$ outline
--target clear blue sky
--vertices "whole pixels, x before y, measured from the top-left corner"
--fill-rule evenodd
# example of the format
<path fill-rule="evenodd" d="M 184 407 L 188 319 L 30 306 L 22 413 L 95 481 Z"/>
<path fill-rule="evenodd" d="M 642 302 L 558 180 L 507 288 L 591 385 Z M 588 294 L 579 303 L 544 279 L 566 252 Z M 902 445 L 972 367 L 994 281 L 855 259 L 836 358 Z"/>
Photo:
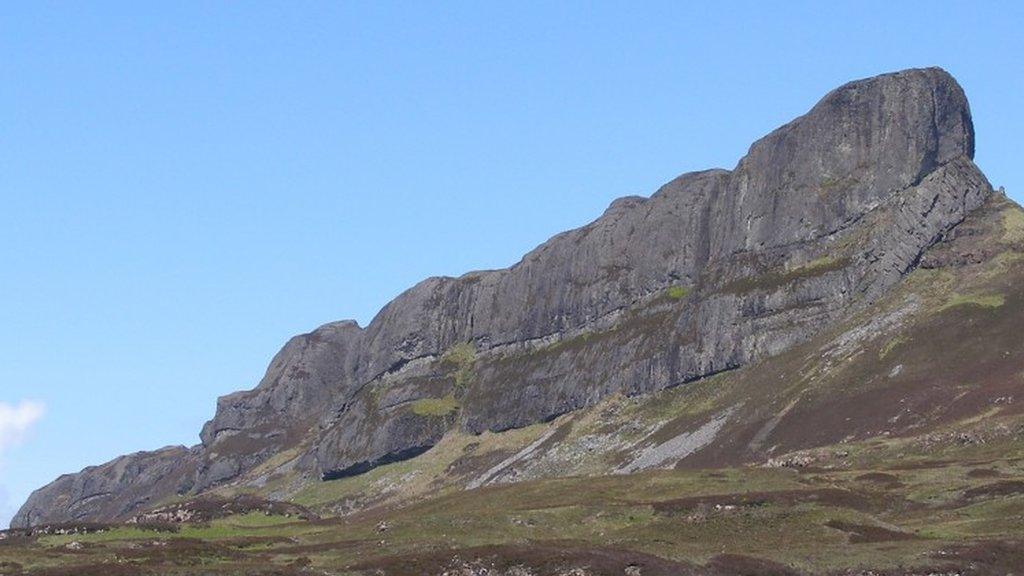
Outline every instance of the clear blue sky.
<path fill-rule="evenodd" d="M 255 385 L 271 357 L 289 336 L 344 317 L 366 323 L 383 303 L 422 277 L 509 265 L 553 233 L 588 222 L 618 196 L 648 193 L 685 170 L 733 166 L 753 140 L 808 109 L 823 93 L 845 81 L 903 68 L 940 64 L 960 79 L 971 101 L 978 135 L 977 161 L 995 184 L 1024 199 L 1024 170 L 1017 155 L 1024 132 L 1024 10 L 1015 2 L 887 2 L 737 4 L 711 8 L 675 2 L 565 3 L 275 3 L 3 3 L 0 12 L 0 404 L 38 401 L 46 414 L 0 434 L 0 522 L 35 486 L 122 453 L 180 443 L 193 444 L 218 395 Z"/>

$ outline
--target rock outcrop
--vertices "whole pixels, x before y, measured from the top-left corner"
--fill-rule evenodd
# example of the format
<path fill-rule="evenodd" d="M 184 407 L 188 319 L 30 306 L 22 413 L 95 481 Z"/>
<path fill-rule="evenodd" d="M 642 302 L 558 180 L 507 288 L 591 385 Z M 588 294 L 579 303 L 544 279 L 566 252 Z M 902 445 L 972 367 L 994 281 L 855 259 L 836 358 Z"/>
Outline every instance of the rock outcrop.
<path fill-rule="evenodd" d="M 51 484 L 33 493 L 12 521 L 12 527 L 30 527 L 46 524 L 119 518 L 126 518 L 133 512 L 157 504 L 159 500 L 170 495 L 187 493 L 192 489 L 197 451 L 178 446 L 122 456 L 102 465 L 87 468 L 76 474 L 63 475 Z"/>
<path fill-rule="evenodd" d="M 685 383 L 782 352 L 887 293 L 919 260 L 923 252 L 986 200 L 993 190 L 973 162 L 974 134 L 967 99 L 956 81 L 940 68 L 903 71 L 847 84 L 826 95 L 811 111 L 756 142 L 734 170 L 713 170 L 682 175 L 647 198 L 620 198 L 594 223 L 553 237 L 511 268 L 422 281 L 387 305 L 365 329 L 352 322 L 332 323 L 292 340 L 276 355 L 258 388 L 221 398 L 214 418 L 203 428 L 201 446 L 128 456 L 62 479 L 36 492 L 14 520 L 15 527 L 58 521 L 126 518 L 176 494 L 197 493 L 227 483 L 262 483 L 270 473 L 285 471 L 302 483 L 338 478 L 422 453 L 455 426 L 472 433 L 521 427 L 596 403 L 612 393 L 642 394 Z"/>

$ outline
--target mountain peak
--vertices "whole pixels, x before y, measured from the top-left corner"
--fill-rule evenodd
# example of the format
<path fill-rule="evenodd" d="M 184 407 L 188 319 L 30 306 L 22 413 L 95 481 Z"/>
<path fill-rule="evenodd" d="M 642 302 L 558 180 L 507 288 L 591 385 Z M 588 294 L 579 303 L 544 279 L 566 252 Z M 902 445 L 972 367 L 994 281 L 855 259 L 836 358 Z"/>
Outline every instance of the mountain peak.
<path fill-rule="evenodd" d="M 140 465 L 107 464 L 37 491 L 14 520 L 16 525 L 83 519 L 115 519 L 133 515 L 145 504 L 180 494 L 200 494 L 220 486 L 260 486 L 277 473 L 296 486 L 360 474 L 384 464 L 416 457 L 454 433 L 476 434 L 528 427 L 595 404 L 612 395 L 640 395 L 678 386 L 785 352 L 887 295 L 919 262 L 923 253 L 986 201 L 993 190 L 973 162 L 974 134 L 967 100 L 956 80 L 939 68 L 904 71 L 851 82 L 831 91 L 807 113 L 755 142 L 733 171 L 713 170 L 681 175 L 647 199 L 629 197 L 615 202 L 592 224 L 552 237 L 511 268 L 421 282 L 388 304 L 365 328 L 338 322 L 290 340 L 272 361 L 259 387 L 220 398 L 215 416 L 203 429 L 201 446 L 171 453 L 132 456 Z M 85 493 L 84 487 L 104 487 L 99 495 Z M 173 483 L 156 481 L 165 475 L 179 479 Z M 142 465 L 160 474 L 137 473 Z"/>
<path fill-rule="evenodd" d="M 912 143 L 933 155 L 933 165 L 943 164 L 959 156 L 974 157 L 974 129 L 968 100 L 963 89 L 954 77 L 939 66 L 904 70 L 849 82 L 827 94 L 812 110 L 809 115 L 820 112 L 852 119 L 859 125 L 877 127 L 882 123 L 901 127 L 906 131 L 901 134 L 884 131 L 876 137 L 894 143 Z"/>

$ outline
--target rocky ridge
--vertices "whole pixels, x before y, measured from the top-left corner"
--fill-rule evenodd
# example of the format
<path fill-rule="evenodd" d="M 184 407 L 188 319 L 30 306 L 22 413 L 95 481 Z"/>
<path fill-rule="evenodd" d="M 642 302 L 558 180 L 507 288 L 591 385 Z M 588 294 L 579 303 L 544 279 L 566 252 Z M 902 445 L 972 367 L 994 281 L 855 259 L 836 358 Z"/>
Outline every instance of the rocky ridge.
<path fill-rule="evenodd" d="M 284 470 L 304 484 L 353 475 L 425 452 L 453 429 L 472 434 L 524 427 L 597 403 L 613 394 L 642 395 L 740 367 L 792 348 L 889 293 L 920 262 L 923 253 L 986 201 L 993 190 L 973 162 L 974 138 L 968 102 L 957 82 L 941 69 L 910 70 L 849 83 L 828 94 L 810 112 L 757 141 L 733 171 L 715 170 L 681 175 L 648 198 L 620 198 L 594 223 L 553 237 L 509 269 L 425 280 L 390 302 L 365 329 L 350 321 L 329 324 L 287 342 L 256 389 L 220 398 L 215 417 L 202 429 L 202 445 L 132 455 L 64 477 L 34 493 L 12 522 L 21 528 L 51 522 L 125 519 L 177 496 L 197 494 L 225 485 L 258 485 Z"/>

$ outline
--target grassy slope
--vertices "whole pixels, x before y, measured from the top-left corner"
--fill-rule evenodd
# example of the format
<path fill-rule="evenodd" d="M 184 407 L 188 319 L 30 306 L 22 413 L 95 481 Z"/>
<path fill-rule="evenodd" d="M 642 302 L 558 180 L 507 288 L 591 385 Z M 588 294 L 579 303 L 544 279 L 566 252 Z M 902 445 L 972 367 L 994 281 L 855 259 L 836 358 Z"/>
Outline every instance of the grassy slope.
<path fill-rule="evenodd" d="M 960 227 L 955 240 L 936 246 L 896 292 L 821 338 L 757 365 L 643 398 L 611 398 L 593 408 L 521 430 L 475 436 L 453 432 L 428 453 L 351 478 L 306 486 L 283 477 L 267 486 L 265 493 L 283 493 L 325 515 L 349 514 L 328 520 L 306 521 L 252 515 L 233 517 L 168 533 L 122 527 L 98 534 L 12 538 L 0 543 L 0 574 L 15 573 L 175 573 L 440 573 L 447 569 L 524 566 L 536 573 L 558 573 L 574 566 L 588 566 L 591 573 L 627 574 L 688 573 L 695 569 L 724 573 L 830 572 L 868 568 L 897 572 L 953 569 L 994 574 L 1024 567 L 1024 296 L 1024 212 L 997 198 Z M 660 468 L 630 475 L 605 475 L 645 455 Z M 695 450 L 687 458 L 649 458 L 682 439 Z M 717 418 L 724 422 L 699 443 L 692 439 Z M 492 484 L 465 492 L 470 483 Z"/>
<path fill-rule="evenodd" d="M 15 562 L 34 572 L 47 566 L 61 566 L 66 574 L 103 573 L 118 564 L 158 574 L 209 572 L 302 572 L 301 565 L 337 575 L 386 566 L 389 573 L 440 573 L 456 554 L 469 561 L 477 556 L 499 564 L 505 559 L 541 564 L 565 561 L 550 550 L 575 551 L 585 559 L 601 553 L 622 572 L 629 563 L 650 566 L 649 556 L 676 563 L 679 567 L 740 562 L 767 567 L 771 561 L 793 570 L 812 571 L 859 568 L 892 569 L 902 566 L 936 569 L 958 564 L 956 554 L 973 541 L 1011 541 L 1024 533 L 1024 457 L 1020 445 L 1005 442 L 990 446 L 997 457 L 979 457 L 970 445 L 941 449 L 943 459 L 907 466 L 898 459 L 882 458 L 887 464 L 830 470 L 750 467 L 709 470 L 658 470 L 635 475 L 540 480 L 452 494 L 394 510 L 377 510 L 340 519 L 310 522 L 263 516 L 232 517 L 168 534 L 123 527 L 107 532 L 73 536 L 45 536 L 29 542 L 0 545 L 0 561 Z M 906 448 L 873 444 L 856 447 L 860 458 Z M 515 557 L 534 548 L 541 552 L 536 556 Z"/>

